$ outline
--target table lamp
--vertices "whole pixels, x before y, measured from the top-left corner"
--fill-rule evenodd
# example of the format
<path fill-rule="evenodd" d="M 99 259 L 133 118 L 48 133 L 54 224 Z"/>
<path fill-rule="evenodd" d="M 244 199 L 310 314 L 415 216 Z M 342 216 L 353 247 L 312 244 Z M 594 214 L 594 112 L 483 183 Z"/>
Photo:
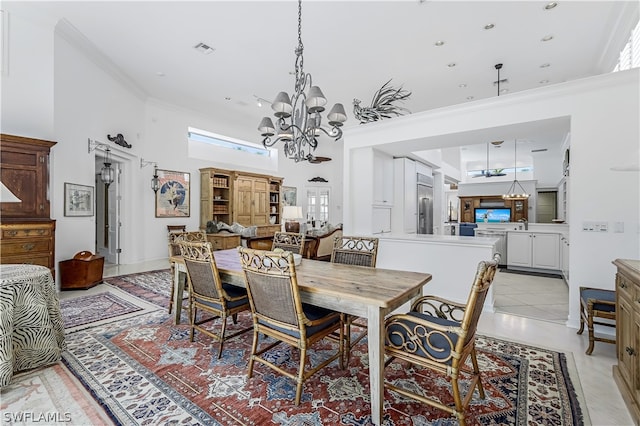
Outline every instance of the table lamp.
<path fill-rule="evenodd" d="M 302 207 L 298 206 L 283 206 L 283 212 L 282 217 L 285 221 L 285 231 L 289 232 L 300 233 L 300 224 L 297 220 L 303 218 Z"/>
<path fill-rule="evenodd" d="M 0 181 L 0 202 L 5 203 L 18 203 L 22 201 L 11 191 Z"/>

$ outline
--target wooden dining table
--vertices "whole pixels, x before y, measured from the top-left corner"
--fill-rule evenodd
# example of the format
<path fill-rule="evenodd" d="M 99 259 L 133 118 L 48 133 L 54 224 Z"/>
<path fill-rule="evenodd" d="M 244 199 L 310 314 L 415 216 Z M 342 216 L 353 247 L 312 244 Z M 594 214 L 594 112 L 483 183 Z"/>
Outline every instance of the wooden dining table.
<path fill-rule="evenodd" d="M 423 286 L 432 279 L 431 274 L 330 263 L 306 259 L 302 259 L 301 263 L 295 268 L 302 302 L 368 319 L 367 327 L 371 405 L 371 419 L 374 424 L 382 424 L 384 394 L 383 382 L 384 370 L 384 320 L 386 315 L 415 298 L 421 296 Z M 215 260 L 222 280 L 245 288 L 246 284 L 237 249 L 214 251 Z M 169 258 L 175 264 L 174 291 L 175 322 L 179 325 L 184 288 L 184 281 L 179 279 L 179 273 L 186 271 L 183 259 L 179 256 Z"/>

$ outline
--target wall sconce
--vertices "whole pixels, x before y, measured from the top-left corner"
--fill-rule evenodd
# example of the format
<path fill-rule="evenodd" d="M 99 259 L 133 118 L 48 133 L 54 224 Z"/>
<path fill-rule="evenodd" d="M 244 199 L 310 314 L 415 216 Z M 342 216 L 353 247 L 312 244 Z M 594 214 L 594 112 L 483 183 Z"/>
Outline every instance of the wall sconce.
<path fill-rule="evenodd" d="M 104 183 L 107 188 L 114 180 L 115 173 L 113 168 L 111 168 L 111 151 L 108 145 L 94 141 L 88 138 L 88 152 L 90 153 L 94 150 L 99 149 L 104 150 L 106 155 L 105 158 L 104 165 L 101 170 L 100 176 L 103 183 Z"/>
<path fill-rule="evenodd" d="M 156 194 L 160 187 L 158 175 L 158 167 L 156 162 L 148 161 L 147 161 L 142 158 L 140 160 L 140 168 L 143 168 L 149 165 L 153 165 L 154 167 L 154 173 L 153 177 L 151 181 L 151 188 Z"/>

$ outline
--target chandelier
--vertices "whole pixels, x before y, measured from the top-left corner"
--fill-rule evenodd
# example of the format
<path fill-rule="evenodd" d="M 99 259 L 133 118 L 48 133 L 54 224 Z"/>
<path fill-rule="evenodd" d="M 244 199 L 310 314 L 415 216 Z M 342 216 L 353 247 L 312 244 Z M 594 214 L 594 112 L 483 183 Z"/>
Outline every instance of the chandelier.
<path fill-rule="evenodd" d="M 311 75 L 303 71 L 303 45 L 301 35 L 301 0 L 298 0 L 298 45 L 295 51 L 296 56 L 295 65 L 295 85 L 292 98 L 285 92 L 278 93 L 271 106 L 277 119 L 275 127 L 270 117 L 263 117 L 259 125 L 258 129 L 264 138 L 262 142 L 265 148 L 271 147 L 281 140 L 284 144 L 284 150 L 286 157 L 297 161 L 311 160 L 315 157 L 311 153 L 318 145 L 318 137 L 324 134 L 336 140 L 340 139 L 342 135 L 341 126 L 347 118 L 343 105 L 337 102 L 327 115 L 328 123 L 330 127 L 328 130 L 322 127 L 322 118 L 321 114 L 325 109 L 327 101 L 319 87 L 312 85 Z"/>
<path fill-rule="evenodd" d="M 506 193 L 502 195 L 503 199 L 507 200 L 528 199 L 530 195 L 525 190 L 517 179 L 517 154 L 516 152 L 517 140 L 514 140 L 514 180 L 509 188 Z M 517 191 L 519 187 L 520 192 Z"/>

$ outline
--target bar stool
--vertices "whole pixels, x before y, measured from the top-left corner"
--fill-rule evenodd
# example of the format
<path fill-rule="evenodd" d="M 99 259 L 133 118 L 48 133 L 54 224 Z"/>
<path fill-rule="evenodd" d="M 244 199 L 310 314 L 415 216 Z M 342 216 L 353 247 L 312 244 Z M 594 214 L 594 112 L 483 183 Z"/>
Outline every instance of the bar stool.
<path fill-rule="evenodd" d="M 615 306 L 616 295 L 614 290 L 606 290 L 580 286 L 580 327 L 577 334 L 582 334 L 585 322 L 587 323 L 589 338 L 589 345 L 585 353 L 589 355 L 592 353 L 595 341 L 598 341 L 615 344 L 617 340 L 608 338 L 594 336 L 594 324 L 611 327 L 615 327 L 616 313 L 616 304 Z M 614 323 L 594 320 L 596 317 L 612 320 Z"/>

